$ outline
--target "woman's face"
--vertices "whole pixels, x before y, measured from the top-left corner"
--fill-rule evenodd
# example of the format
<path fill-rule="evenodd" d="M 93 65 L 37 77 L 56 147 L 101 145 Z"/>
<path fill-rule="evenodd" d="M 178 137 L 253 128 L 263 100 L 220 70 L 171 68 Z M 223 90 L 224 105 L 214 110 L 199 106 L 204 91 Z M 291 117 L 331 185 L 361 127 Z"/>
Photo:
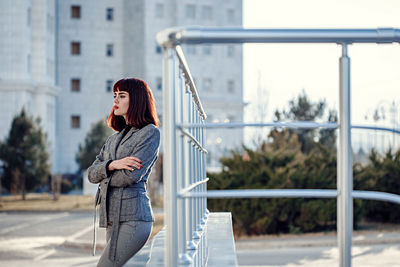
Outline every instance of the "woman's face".
<path fill-rule="evenodd" d="M 113 104 L 114 104 L 113 108 L 114 112 L 114 115 L 119 116 L 123 116 L 125 119 L 126 121 L 126 116 L 128 111 L 129 105 L 129 93 L 125 91 L 115 91 L 114 94 L 114 99 Z"/>

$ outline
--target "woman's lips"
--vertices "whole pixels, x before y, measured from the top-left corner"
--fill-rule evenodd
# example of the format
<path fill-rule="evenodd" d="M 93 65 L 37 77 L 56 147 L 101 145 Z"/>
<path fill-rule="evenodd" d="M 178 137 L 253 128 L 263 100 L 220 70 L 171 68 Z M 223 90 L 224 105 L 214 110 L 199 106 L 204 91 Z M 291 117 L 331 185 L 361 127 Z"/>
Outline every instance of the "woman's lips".
<path fill-rule="evenodd" d="M 118 109 L 118 106 L 114 106 L 114 109 Z"/>

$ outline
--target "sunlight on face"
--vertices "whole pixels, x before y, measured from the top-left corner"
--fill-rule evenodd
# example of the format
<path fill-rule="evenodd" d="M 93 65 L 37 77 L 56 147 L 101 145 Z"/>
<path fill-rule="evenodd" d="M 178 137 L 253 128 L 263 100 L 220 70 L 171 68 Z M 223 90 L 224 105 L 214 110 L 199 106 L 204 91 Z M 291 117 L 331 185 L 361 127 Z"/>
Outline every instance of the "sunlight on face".
<path fill-rule="evenodd" d="M 129 105 L 129 93 L 124 91 L 118 91 L 114 92 L 114 99 L 113 103 L 114 105 L 113 107 L 114 115 L 119 116 L 123 116 L 125 119 L 126 121 L 126 116 L 128 111 Z"/>

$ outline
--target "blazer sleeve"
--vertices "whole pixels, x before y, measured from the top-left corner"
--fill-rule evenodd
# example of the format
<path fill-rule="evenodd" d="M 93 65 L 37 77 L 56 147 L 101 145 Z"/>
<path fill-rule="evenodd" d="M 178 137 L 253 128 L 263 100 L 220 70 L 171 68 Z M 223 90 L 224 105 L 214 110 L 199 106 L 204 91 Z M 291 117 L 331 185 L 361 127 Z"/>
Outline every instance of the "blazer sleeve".
<path fill-rule="evenodd" d="M 140 182 L 145 175 L 151 170 L 149 170 L 154 164 L 154 162 L 158 156 L 158 151 L 160 143 L 160 132 L 158 128 L 152 126 L 149 131 L 145 131 L 142 135 L 136 137 L 138 141 L 129 156 L 134 156 L 138 158 L 142 161 L 142 168 L 140 169 L 133 168 L 133 171 L 128 170 L 124 169 L 120 170 L 114 170 L 110 182 L 110 186 L 117 187 L 126 187 L 132 184 Z"/>
<path fill-rule="evenodd" d="M 107 148 L 108 141 L 110 137 L 109 137 L 101 149 L 100 153 L 97 155 L 95 160 L 92 164 L 88 169 L 88 180 L 92 183 L 99 183 L 110 175 L 108 171 L 107 172 L 107 167 L 112 160 L 109 160 L 105 161 L 104 158 L 104 152 Z"/>

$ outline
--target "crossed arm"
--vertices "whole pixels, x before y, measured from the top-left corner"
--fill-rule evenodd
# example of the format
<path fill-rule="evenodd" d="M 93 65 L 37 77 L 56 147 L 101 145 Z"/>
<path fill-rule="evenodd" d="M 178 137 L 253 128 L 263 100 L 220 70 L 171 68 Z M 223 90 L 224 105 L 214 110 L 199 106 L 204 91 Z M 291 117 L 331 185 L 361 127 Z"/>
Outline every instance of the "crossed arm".
<path fill-rule="evenodd" d="M 148 171 L 158 156 L 158 150 L 160 142 L 160 133 L 158 128 L 150 128 L 152 129 L 134 138 L 140 140 L 134 147 L 129 156 L 119 160 L 113 161 L 109 160 L 104 162 L 104 150 L 106 150 L 106 143 L 102 148 L 100 152 L 96 157 L 96 159 L 88 169 L 88 180 L 93 183 L 98 183 L 107 177 L 111 177 L 110 186 L 117 187 L 125 187 L 141 181 L 143 177 Z M 121 162 L 129 162 L 129 158 L 132 160 L 135 158 L 141 161 L 142 167 L 138 167 L 138 160 L 131 161 L 133 168 L 132 168 Z"/>

